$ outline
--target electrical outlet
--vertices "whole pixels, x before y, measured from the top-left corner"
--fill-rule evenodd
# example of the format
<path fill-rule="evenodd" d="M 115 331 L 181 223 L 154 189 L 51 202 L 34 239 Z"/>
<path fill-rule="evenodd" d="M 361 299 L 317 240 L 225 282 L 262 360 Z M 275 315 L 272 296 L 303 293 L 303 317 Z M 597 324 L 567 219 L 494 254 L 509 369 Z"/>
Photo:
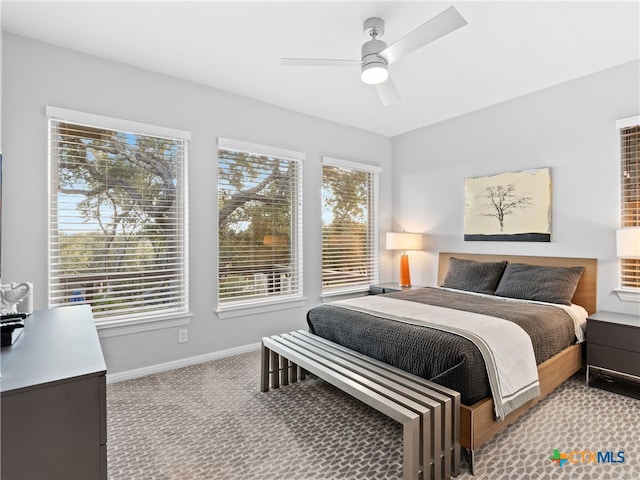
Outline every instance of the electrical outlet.
<path fill-rule="evenodd" d="M 188 330 L 186 329 L 180 329 L 178 332 L 178 343 L 184 343 L 188 342 Z"/>

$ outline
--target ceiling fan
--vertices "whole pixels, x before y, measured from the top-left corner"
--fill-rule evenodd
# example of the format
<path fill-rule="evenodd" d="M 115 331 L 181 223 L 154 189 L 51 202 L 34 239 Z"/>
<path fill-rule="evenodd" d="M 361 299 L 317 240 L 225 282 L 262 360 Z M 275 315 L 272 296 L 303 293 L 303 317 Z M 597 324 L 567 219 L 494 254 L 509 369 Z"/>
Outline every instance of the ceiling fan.
<path fill-rule="evenodd" d="M 455 7 L 451 6 L 419 27 L 389 46 L 383 41 L 377 38 L 384 34 L 384 20 L 377 17 L 368 18 L 364 23 L 363 31 L 372 38 L 361 46 L 361 60 L 324 59 L 302 58 L 281 58 L 281 65 L 286 66 L 361 66 L 361 80 L 367 84 L 375 85 L 383 105 L 387 106 L 400 100 L 400 95 L 395 85 L 389 77 L 388 66 L 402 57 L 450 33 L 467 24 L 466 20 L 462 17 Z"/>

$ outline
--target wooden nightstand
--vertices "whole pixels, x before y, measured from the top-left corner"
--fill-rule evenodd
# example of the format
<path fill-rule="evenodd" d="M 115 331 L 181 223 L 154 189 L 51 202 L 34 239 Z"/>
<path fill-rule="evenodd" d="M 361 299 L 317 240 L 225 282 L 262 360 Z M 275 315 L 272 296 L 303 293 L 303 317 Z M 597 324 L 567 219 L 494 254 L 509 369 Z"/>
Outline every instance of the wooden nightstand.
<path fill-rule="evenodd" d="M 391 283 L 386 283 L 371 285 L 369 289 L 369 294 L 373 295 L 389 293 L 397 292 L 414 289 L 421 288 L 425 287 L 413 285 L 408 287 L 400 287 L 397 283 L 389 282 Z"/>
<path fill-rule="evenodd" d="M 586 379 L 588 384 L 625 394 L 625 391 L 617 391 L 624 385 L 619 385 L 613 389 L 614 378 L 604 379 L 596 383 L 601 375 L 590 378 L 591 369 L 597 370 L 605 376 L 609 374 L 614 377 L 640 382 L 640 316 L 601 311 L 589 316 L 587 320 L 587 352 Z"/>

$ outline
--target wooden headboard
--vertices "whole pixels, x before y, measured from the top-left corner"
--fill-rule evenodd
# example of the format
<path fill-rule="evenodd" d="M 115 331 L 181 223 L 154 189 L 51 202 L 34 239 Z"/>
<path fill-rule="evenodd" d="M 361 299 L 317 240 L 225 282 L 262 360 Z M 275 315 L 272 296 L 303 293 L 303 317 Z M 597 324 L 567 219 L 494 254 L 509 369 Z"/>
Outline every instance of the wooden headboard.
<path fill-rule="evenodd" d="M 583 266 L 585 270 L 579 282 L 575 293 L 573 297 L 573 303 L 584 307 L 590 315 L 596 311 L 597 299 L 597 259 L 588 258 L 553 257 L 531 256 L 503 255 L 440 252 L 438 264 L 438 285 L 442 285 L 449 263 L 449 259 L 452 257 L 463 259 L 479 261 L 498 261 L 505 260 L 512 263 L 521 263 L 534 265 L 567 267 L 578 266 Z"/>

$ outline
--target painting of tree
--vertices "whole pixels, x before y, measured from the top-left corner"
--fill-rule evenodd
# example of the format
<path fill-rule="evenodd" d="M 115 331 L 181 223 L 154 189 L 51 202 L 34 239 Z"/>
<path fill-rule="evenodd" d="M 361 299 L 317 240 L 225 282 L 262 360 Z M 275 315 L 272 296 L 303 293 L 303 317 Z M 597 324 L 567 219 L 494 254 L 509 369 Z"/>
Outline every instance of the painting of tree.
<path fill-rule="evenodd" d="M 500 225 L 500 232 L 503 232 L 505 216 L 518 213 L 519 210 L 532 206 L 531 197 L 526 195 L 519 195 L 515 183 L 511 183 L 507 185 L 493 185 L 486 187 L 480 196 L 488 201 L 483 206 L 484 209 L 489 210 L 489 213 L 481 214 L 481 216 L 495 217 L 498 221 Z"/>
<path fill-rule="evenodd" d="M 464 238 L 468 241 L 526 241 L 549 242 L 551 231 L 551 191 L 550 168 L 505 173 L 489 176 L 465 179 L 465 223 Z"/>

